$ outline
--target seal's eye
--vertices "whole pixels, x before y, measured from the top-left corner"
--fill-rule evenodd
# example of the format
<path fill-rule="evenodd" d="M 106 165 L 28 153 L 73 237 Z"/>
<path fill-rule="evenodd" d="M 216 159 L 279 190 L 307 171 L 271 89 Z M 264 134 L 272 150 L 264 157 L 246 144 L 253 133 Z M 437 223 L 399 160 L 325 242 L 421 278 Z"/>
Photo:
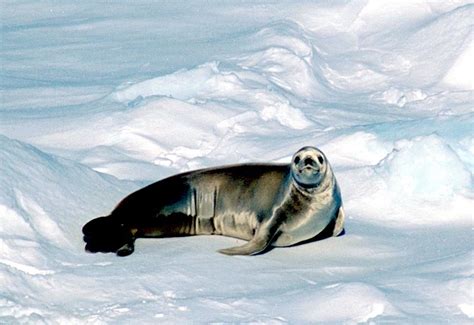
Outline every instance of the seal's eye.
<path fill-rule="evenodd" d="M 324 162 L 324 158 L 322 156 L 318 156 L 318 160 L 320 164 L 323 164 Z"/>
<path fill-rule="evenodd" d="M 296 156 L 298 157 L 295 157 L 294 162 L 296 164 L 298 164 L 300 161 L 300 157 Z"/>

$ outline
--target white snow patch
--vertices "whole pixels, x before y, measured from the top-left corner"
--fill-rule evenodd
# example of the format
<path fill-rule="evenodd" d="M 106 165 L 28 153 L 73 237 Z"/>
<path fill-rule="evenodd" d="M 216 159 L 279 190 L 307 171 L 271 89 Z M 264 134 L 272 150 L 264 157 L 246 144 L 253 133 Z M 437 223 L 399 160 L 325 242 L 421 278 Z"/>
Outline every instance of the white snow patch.
<path fill-rule="evenodd" d="M 381 161 L 392 149 L 392 145 L 379 140 L 375 134 L 362 131 L 359 131 L 352 134 L 339 136 L 326 143 L 323 148 L 327 156 L 331 157 L 331 163 L 337 165 L 345 165 L 358 166 L 375 165 Z"/>
<path fill-rule="evenodd" d="M 460 304 L 458 306 L 461 311 L 470 318 L 474 318 L 474 304 L 464 303 Z"/>
<path fill-rule="evenodd" d="M 402 0 L 398 1 L 384 0 L 370 0 L 365 2 L 364 6 L 351 26 L 351 29 L 355 30 L 360 33 L 368 33 L 373 30 L 388 29 L 398 25 L 404 22 L 408 22 L 412 20 L 420 20 L 428 18 L 433 13 L 428 2 L 424 0 Z"/>
<path fill-rule="evenodd" d="M 472 40 L 473 36 L 471 36 L 471 40 L 466 47 L 461 53 L 443 79 L 442 82 L 448 85 L 458 89 L 470 90 L 474 90 L 474 60 L 472 59 L 474 56 L 474 40 Z"/>
<path fill-rule="evenodd" d="M 2 226 L 0 230 L 3 236 L 7 236 L 8 234 L 15 233 L 20 233 L 26 238 L 34 238 L 34 233 L 30 224 L 24 220 L 20 214 L 15 210 L 4 205 L 0 205 L 0 214 L 3 218 Z"/>
<path fill-rule="evenodd" d="M 383 91 L 383 93 L 379 96 L 378 94 L 371 97 L 375 99 L 380 99 L 386 103 L 396 105 L 400 107 L 404 107 L 408 103 L 416 101 L 420 101 L 425 99 L 429 96 L 422 91 L 423 90 L 418 89 L 403 91 L 396 88 L 392 87 L 387 90 Z"/>
<path fill-rule="evenodd" d="M 4 259 L 0 259 L 0 264 L 3 264 L 13 268 L 19 271 L 32 275 L 47 275 L 54 274 L 55 272 L 51 270 L 42 270 L 32 266 L 18 263 Z"/>
<path fill-rule="evenodd" d="M 59 227 L 46 213 L 33 199 L 27 197 L 20 192 L 16 190 L 15 196 L 20 208 L 24 210 L 28 214 L 30 218 L 30 223 L 37 233 L 49 241 L 60 247 L 70 247 L 71 246 L 67 239 L 64 235 Z"/>
<path fill-rule="evenodd" d="M 113 95 L 118 101 L 125 102 L 135 101 L 138 99 L 153 96 L 166 96 L 178 99 L 186 100 L 196 96 L 202 89 L 212 76 L 219 72 L 218 69 L 218 65 L 215 61 L 211 63 L 202 65 L 196 68 L 189 70 L 183 70 L 167 75 L 140 82 L 117 91 Z"/>
<path fill-rule="evenodd" d="M 304 129 L 312 124 L 309 122 L 301 111 L 290 106 L 289 102 L 281 102 L 275 101 L 272 97 L 265 94 L 257 94 L 256 99 L 263 103 L 263 108 L 260 114 L 261 118 L 265 121 L 276 119 L 281 125 L 289 127 L 295 129 Z"/>
<path fill-rule="evenodd" d="M 342 284 L 330 285 L 324 288 L 317 293 L 310 294 L 306 293 L 301 298 L 296 301 L 290 302 L 287 308 L 296 312 L 299 321 L 312 323 L 316 322 L 327 323 L 343 323 L 352 324 L 363 323 L 376 318 L 384 314 L 389 315 L 396 313 L 396 309 L 388 302 L 383 293 L 374 287 L 363 283 L 344 283 Z"/>

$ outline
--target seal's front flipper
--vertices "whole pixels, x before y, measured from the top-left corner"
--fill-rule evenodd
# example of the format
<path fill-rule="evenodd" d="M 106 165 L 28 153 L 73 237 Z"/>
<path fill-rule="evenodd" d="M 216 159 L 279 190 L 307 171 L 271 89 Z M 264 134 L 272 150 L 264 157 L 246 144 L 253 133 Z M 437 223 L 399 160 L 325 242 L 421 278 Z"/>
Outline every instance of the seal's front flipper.
<path fill-rule="evenodd" d="M 254 237 L 250 241 L 245 244 L 241 246 L 233 247 L 219 250 L 219 252 L 228 255 L 255 255 L 263 252 L 266 248 L 270 246 L 277 234 L 281 223 L 282 218 L 280 215 L 276 215 L 269 220 L 267 224 L 261 226 L 255 233 Z"/>
<path fill-rule="evenodd" d="M 254 255 L 260 253 L 266 249 L 269 246 L 270 242 L 268 242 L 261 240 L 255 240 L 255 238 L 253 239 L 247 243 L 241 246 L 233 247 L 219 250 L 220 253 L 228 255 Z"/>
<path fill-rule="evenodd" d="M 343 207 L 341 206 L 338 211 L 338 214 L 335 220 L 335 224 L 332 236 L 336 237 L 341 234 L 344 230 L 345 213 Z"/>

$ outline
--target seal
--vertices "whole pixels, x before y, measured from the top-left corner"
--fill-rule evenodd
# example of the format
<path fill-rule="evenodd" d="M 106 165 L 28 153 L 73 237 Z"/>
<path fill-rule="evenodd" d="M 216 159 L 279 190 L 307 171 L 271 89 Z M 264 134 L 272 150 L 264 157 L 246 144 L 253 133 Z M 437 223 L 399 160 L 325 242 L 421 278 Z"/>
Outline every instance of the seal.
<path fill-rule="evenodd" d="M 86 252 L 114 252 L 121 257 L 133 253 L 135 238 L 185 236 L 192 235 L 222 235 L 247 240 L 247 244 L 218 251 L 224 254 L 231 255 L 255 255 L 265 251 L 272 246 L 289 246 L 309 240 L 324 232 L 337 237 L 343 230 L 345 218 L 340 190 L 330 165 L 324 153 L 315 147 L 304 147 L 295 153 L 290 164 L 244 164 L 197 170 L 172 176 L 145 187 L 129 195 L 119 203 L 109 216 L 96 218 L 84 225 L 83 230 Z"/>

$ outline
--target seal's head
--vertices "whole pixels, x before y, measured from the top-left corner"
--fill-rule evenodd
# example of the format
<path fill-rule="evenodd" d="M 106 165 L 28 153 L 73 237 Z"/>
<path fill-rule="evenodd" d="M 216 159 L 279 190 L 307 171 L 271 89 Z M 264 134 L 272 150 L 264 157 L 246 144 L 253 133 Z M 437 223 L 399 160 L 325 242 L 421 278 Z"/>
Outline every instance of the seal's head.
<path fill-rule="evenodd" d="M 296 183 L 301 187 L 307 189 L 313 189 L 319 186 L 324 178 L 329 167 L 325 156 L 322 151 L 314 147 L 307 146 L 302 148 L 295 153 L 292 159 L 291 168 L 292 175 Z"/>

